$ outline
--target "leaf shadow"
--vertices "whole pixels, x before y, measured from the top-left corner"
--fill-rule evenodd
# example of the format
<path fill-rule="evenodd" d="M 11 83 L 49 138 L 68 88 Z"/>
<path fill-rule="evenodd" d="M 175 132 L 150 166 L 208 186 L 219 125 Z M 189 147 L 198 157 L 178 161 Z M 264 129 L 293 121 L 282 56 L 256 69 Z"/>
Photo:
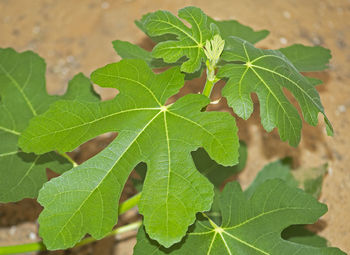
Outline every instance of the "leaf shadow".
<path fill-rule="evenodd" d="M 327 226 L 326 222 L 323 220 L 318 220 L 315 224 L 309 225 L 294 225 L 290 226 L 283 230 L 281 234 L 281 238 L 288 241 L 297 243 L 310 245 L 316 247 L 326 247 L 328 243 L 328 241 L 324 238 L 318 235 L 318 231 L 319 232 L 326 228 Z"/>

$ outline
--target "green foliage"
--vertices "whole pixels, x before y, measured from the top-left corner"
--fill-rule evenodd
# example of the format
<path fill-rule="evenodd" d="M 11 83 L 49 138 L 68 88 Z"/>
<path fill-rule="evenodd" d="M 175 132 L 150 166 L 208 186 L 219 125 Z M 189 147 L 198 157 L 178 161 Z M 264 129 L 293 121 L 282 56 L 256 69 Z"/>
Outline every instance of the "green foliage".
<path fill-rule="evenodd" d="M 145 61 L 151 69 L 152 68 L 159 68 L 169 66 L 170 64 L 164 62 L 160 59 L 156 59 L 152 57 L 152 53 L 143 49 L 140 47 L 131 43 L 123 41 L 118 40 L 114 40 L 116 41 L 113 41 L 113 46 L 116 51 L 121 58 L 126 59 L 141 59 Z"/>
<path fill-rule="evenodd" d="M 258 187 L 263 183 L 268 180 L 273 179 L 280 179 L 284 181 L 286 185 L 290 186 L 291 187 L 298 187 L 298 183 L 297 181 L 292 174 L 290 165 L 288 163 L 281 160 L 278 160 L 267 165 L 261 170 L 259 172 L 254 180 L 250 185 L 244 192 L 247 198 L 250 198 L 257 188 Z"/>
<path fill-rule="evenodd" d="M 296 243 L 301 244 L 317 247 L 327 247 L 327 241 L 325 238 L 321 237 L 314 233 L 306 229 L 305 226 L 301 225 L 292 225 L 284 230 L 281 235 L 283 239 Z"/>
<path fill-rule="evenodd" d="M 299 183 L 299 186 L 305 190 L 305 192 L 306 192 L 312 195 L 316 198 L 319 198 L 321 193 L 323 180 L 328 171 L 328 164 L 324 164 L 320 166 L 312 168 L 300 168 L 293 172 L 296 179 Z"/>
<path fill-rule="evenodd" d="M 201 148 L 196 151 L 192 152 L 192 156 L 196 167 L 200 172 L 210 180 L 214 187 L 219 188 L 227 178 L 242 171 L 246 164 L 247 156 L 247 148 L 245 142 L 240 142 L 239 153 L 239 164 L 232 166 L 223 166 L 217 163 L 211 159 L 205 150 Z"/>
<path fill-rule="evenodd" d="M 176 67 L 156 76 L 142 60 L 122 60 L 121 62 L 108 65 L 92 73 L 92 80 L 101 86 L 117 88 L 121 93 L 113 100 L 100 103 L 80 103 L 68 101 L 56 102 L 44 115 L 36 117 L 23 135 L 21 145 L 24 150 L 42 153 L 52 150 L 66 151 L 74 148 L 83 142 L 95 136 L 108 131 L 116 131 L 120 134 L 104 151 L 71 171 L 51 181 L 41 190 L 38 200 L 45 208 L 39 219 L 41 235 L 49 248 L 54 249 L 71 247 L 88 232 L 95 238 L 101 238 L 110 231 L 116 223 L 118 208 L 113 201 L 118 201 L 125 182 L 131 171 L 139 162 L 147 162 L 148 169 L 139 206 L 140 211 L 144 217 L 144 223 L 150 236 L 167 246 L 179 241 L 186 232 L 189 224 L 193 223 L 196 212 L 210 209 L 213 195 L 212 185 L 196 170 L 189 153 L 199 147 L 203 147 L 214 160 L 223 165 L 232 165 L 237 163 L 238 155 L 237 151 L 238 147 L 237 129 L 233 117 L 224 112 L 201 112 L 200 110 L 209 103 L 209 99 L 201 95 L 186 95 L 168 107 L 164 105 L 167 99 L 178 91 L 183 85 L 183 76 Z M 77 230 L 78 225 L 84 226 Z M 56 125 L 58 120 L 62 125 Z"/>
<path fill-rule="evenodd" d="M 222 39 L 226 40 L 230 37 L 232 36 L 236 36 L 241 38 L 253 44 L 254 44 L 260 41 L 266 37 L 270 33 L 267 30 L 255 31 L 251 28 L 247 26 L 240 24 L 238 21 L 232 20 L 217 21 L 209 17 L 208 18 L 208 22 L 216 25 L 220 32 Z"/>
<path fill-rule="evenodd" d="M 288 158 L 287 158 L 283 160 L 278 160 L 267 165 L 259 172 L 254 180 L 250 185 L 244 192 L 248 199 L 254 193 L 256 188 L 264 182 L 271 179 L 279 179 L 283 180 L 286 184 L 292 187 L 298 187 L 302 188 L 306 192 L 318 199 L 321 193 L 323 178 L 327 174 L 329 165 L 325 164 L 318 167 L 308 168 L 304 168 L 292 169 Z"/>
<path fill-rule="evenodd" d="M 223 166 L 219 164 L 212 160 L 206 151 L 202 148 L 192 152 L 192 157 L 196 167 L 199 172 L 207 178 L 213 184 L 215 189 L 219 190 L 219 189 L 225 180 L 234 175 L 237 174 L 243 170 L 246 164 L 247 156 L 247 147 L 244 142 L 240 141 L 240 144 L 238 152 L 239 156 L 239 164 L 232 166 Z M 142 163 L 136 166 L 135 170 L 138 174 L 138 178 L 133 178 L 132 180 L 135 187 L 138 191 L 142 191 L 142 185 L 146 176 L 147 168 L 146 164 Z"/>
<path fill-rule="evenodd" d="M 307 72 L 322 71 L 328 68 L 328 64 L 331 57 L 331 54 L 329 49 L 324 48 L 320 46 L 306 46 L 299 44 L 295 44 L 278 50 L 284 54 L 293 64 L 300 72 Z"/>
<path fill-rule="evenodd" d="M 227 98 L 229 106 L 233 108 L 236 114 L 244 119 L 248 119 L 253 111 L 253 103 L 250 97 L 250 93 L 257 93 L 260 101 L 260 113 L 263 126 L 268 132 L 277 127 L 283 141 L 288 141 L 293 147 L 299 143 L 302 125 L 302 121 L 297 110 L 291 103 L 284 94 L 283 88 L 287 88 L 299 102 L 305 121 L 314 126 L 318 124 L 318 113 L 321 112 L 324 116 L 328 135 L 333 135 L 333 129 L 324 112 L 318 93 L 314 86 L 321 83 L 321 80 L 305 77 L 299 71 L 320 71 L 326 69 L 331 56 L 329 50 L 319 46 L 311 47 L 298 44 L 277 50 L 262 50 L 255 48 L 252 44 L 268 36 L 267 30 L 255 31 L 235 21 L 216 21 L 203 13 L 200 9 L 193 7 L 187 7 L 179 11 L 179 17 L 189 22 L 192 27 L 191 29 L 184 25 L 179 19 L 169 12 L 165 11 L 159 11 L 145 15 L 137 24 L 143 31 L 158 43 L 153 50 L 151 54 L 137 46 L 120 42 L 114 44 L 118 54 L 124 58 L 135 58 L 139 57 L 147 61 L 151 67 L 161 67 L 169 63 L 180 65 L 183 72 L 191 73 L 202 68 L 205 58 L 204 52 L 206 41 L 211 39 L 213 35 L 219 33 L 224 40 L 226 46 L 222 58 L 225 62 L 218 63 L 219 69 L 219 78 L 230 78 L 222 92 L 223 96 Z M 163 62 L 157 58 L 161 58 L 167 63 Z"/>
<path fill-rule="evenodd" d="M 180 18 L 184 19 L 191 25 L 191 29 L 188 27 L 174 15 L 167 11 L 157 11 L 148 16 L 147 20 L 145 22 L 145 28 L 150 36 L 159 36 L 167 34 L 171 34 L 175 35 L 177 40 L 164 41 L 157 44 L 151 54 L 156 58 L 163 58 L 166 63 L 174 63 L 182 57 L 185 56 L 189 59 L 181 64 L 181 71 L 191 73 L 200 69 L 202 62 L 205 58 L 203 47 L 206 41 L 210 39 L 211 33 L 207 20 L 207 16 L 198 8 L 194 7 L 187 7 L 180 10 L 178 14 Z"/>
<path fill-rule="evenodd" d="M 50 104 L 61 98 L 72 100 L 82 100 L 99 99 L 96 95 L 92 93 L 91 85 L 88 79 L 81 74 L 78 75 L 70 82 L 68 92 L 62 97 L 47 95 L 45 87 L 45 62 L 36 54 L 29 51 L 22 53 L 18 53 L 12 49 L 0 49 L 0 138 L 1 142 L 0 151 L 0 202 L 18 201 L 24 198 L 35 198 L 43 184 L 47 180 L 45 168 L 49 168 L 60 174 L 69 169 L 73 166 L 66 159 L 53 152 L 49 152 L 42 155 L 21 152 L 17 146 L 18 138 L 26 127 L 32 117 L 36 116 L 46 111 Z"/>
<path fill-rule="evenodd" d="M 252 45 L 269 35 L 267 30 L 256 31 L 235 21 L 216 21 L 195 7 L 184 7 L 176 16 L 167 11 L 158 11 L 144 15 L 136 24 L 156 43 L 151 53 L 132 43 L 117 40 L 112 43 L 116 51 L 124 60 L 110 64 L 93 72 L 90 79 L 99 86 L 118 89 L 120 93 L 114 99 L 101 102 L 93 91 L 89 80 L 80 73 L 70 82 L 67 93 L 61 97 L 48 95 L 45 91 L 45 63 L 33 52 L 17 53 L 10 49 L 0 50 L 0 195 L 0 201 L 16 201 L 26 197 L 35 197 L 40 189 L 38 200 L 44 209 L 39 218 L 40 235 L 48 249 L 62 249 L 72 247 L 87 234 L 97 239 L 104 238 L 118 222 L 118 202 L 127 179 L 135 167 L 140 176 L 136 187 L 143 191 L 137 198 L 139 211 L 143 216 L 143 226 L 139 232 L 135 254 L 343 254 L 340 250 L 326 247 L 325 240 L 309 232 L 305 228 L 291 225 L 313 223 L 327 211 L 326 206 L 317 202 L 326 166 L 313 170 L 293 171 L 282 161 L 272 163 L 264 168 L 246 191 L 242 191 L 238 183 L 229 183 L 221 194 L 220 188 L 225 180 L 243 169 L 247 156 L 245 144 L 239 145 L 235 120 L 228 112 L 206 112 L 213 86 L 221 79 L 227 83 L 221 93 L 238 116 L 244 119 L 248 119 L 254 110 L 250 94 L 256 93 L 260 103 L 261 123 L 268 132 L 278 127 L 281 139 L 295 146 L 299 143 L 302 121 L 297 109 L 286 96 L 284 89 L 289 90 L 299 105 L 304 118 L 310 125 L 317 125 L 319 113 L 323 114 L 328 134 L 333 135 L 332 127 L 326 116 L 315 86 L 321 84 L 320 80 L 304 76 L 299 72 L 320 71 L 326 69 L 331 55 L 326 48 L 295 45 L 277 50 L 261 50 Z M 54 152 L 64 153 L 105 132 L 118 132 L 117 138 L 101 152 L 89 160 L 69 171 L 71 164 Z M 173 103 L 171 97 L 178 93 L 186 80 L 199 77 L 204 69 L 208 73 L 203 95 L 191 94 L 183 96 Z M 62 175 L 46 183 L 46 166 Z M 156 68 L 162 68 L 159 74 L 152 72 Z"/>
<path fill-rule="evenodd" d="M 302 123 L 297 110 L 286 97 L 283 92 L 283 87 L 287 88 L 297 100 L 301 108 L 305 120 L 310 124 L 315 126 L 318 122 L 318 113 L 321 112 L 324 116 L 328 134 L 332 136 L 333 132 L 332 127 L 324 112 L 318 93 L 312 84 L 298 72 L 291 62 L 282 54 L 278 51 L 272 50 L 263 50 L 256 48 L 248 42 L 236 37 L 231 37 L 226 42 L 226 49 L 223 54 L 222 58 L 227 61 L 235 62 L 237 63 L 228 64 L 221 68 L 218 75 L 220 77 L 228 77 L 229 79 L 226 85 L 222 91 L 223 96 L 227 98 L 228 103 L 233 109 L 237 115 L 245 119 L 249 118 L 253 110 L 253 103 L 250 97 L 251 92 L 255 92 L 258 96 L 260 103 L 260 114 L 262 123 L 265 129 L 270 132 L 273 128 L 277 127 L 282 141 L 288 141 L 292 146 L 296 146 L 299 142 L 300 138 Z"/>
<path fill-rule="evenodd" d="M 142 19 L 135 22 L 137 26 L 151 38 L 154 42 L 158 43 L 168 41 L 168 43 L 177 43 L 175 48 L 164 49 L 167 53 L 162 52 L 154 53 L 149 52 L 136 45 L 126 42 L 118 40 L 113 42 L 114 50 L 124 59 L 144 59 L 151 68 L 156 68 L 174 65 L 182 65 L 190 55 L 197 55 L 202 57 L 196 60 L 197 65 L 203 62 L 203 52 L 206 40 L 210 38 L 204 38 L 201 33 L 208 35 L 208 33 L 212 34 L 213 32 L 217 33 L 220 31 L 221 36 L 224 40 L 233 35 L 244 39 L 252 43 L 255 43 L 265 38 L 269 33 L 267 30 L 255 31 L 249 27 L 241 24 L 235 20 L 217 21 L 206 15 L 200 9 L 193 7 L 187 7 L 179 11 L 179 17 L 187 20 L 189 16 L 193 16 L 191 25 L 196 24 L 200 30 L 195 31 L 199 41 L 190 40 L 189 45 L 193 44 L 193 48 L 184 48 L 176 41 L 182 38 L 189 38 L 190 33 L 185 25 L 173 15 L 166 11 L 159 11 L 155 13 L 149 13 L 143 16 Z M 165 23 L 171 27 L 161 34 L 153 32 L 153 30 L 158 32 L 159 28 L 153 29 L 149 23 L 157 25 L 157 21 L 153 22 L 160 16 L 163 21 L 169 16 L 170 23 Z M 178 59 L 164 62 L 159 57 L 166 59 L 167 54 L 172 55 L 176 50 Z M 200 68 L 198 66 L 194 69 L 199 69 L 194 77 L 199 77 L 203 68 L 203 63 Z M 191 74 L 194 70 L 181 70 Z M 186 80 L 193 77 L 187 75 Z M 183 15 L 184 12 L 189 13 L 189 15 Z M 159 50 L 155 47 L 154 52 Z M 183 31 L 188 32 L 188 34 L 184 34 Z M 165 47 L 160 44 L 160 48 Z M 168 56 L 172 58 L 176 56 Z M 186 47 L 190 47 L 188 44 Z M 186 44 L 186 42 L 181 43 Z"/>
<path fill-rule="evenodd" d="M 250 199 L 247 200 L 238 183 L 235 182 L 227 184 L 220 198 L 220 204 L 223 220 L 220 226 L 204 214 L 197 217 L 197 221 L 190 229 L 185 239 L 180 243 L 168 249 L 160 246 L 154 241 L 150 240 L 147 236 L 143 228 L 139 230 L 137 243 L 134 250 L 134 254 L 226 254 L 303 254 L 307 255 L 314 254 L 345 254 L 338 249 L 303 245 L 293 242 L 289 242 L 281 238 L 281 231 L 285 228 L 292 224 L 300 224 L 313 223 L 327 211 L 327 207 L 316 200 L 311 196 L 298 189 L 286 185 L 282 180 L 275 179 L 266 181 L 258 187 Z"/>

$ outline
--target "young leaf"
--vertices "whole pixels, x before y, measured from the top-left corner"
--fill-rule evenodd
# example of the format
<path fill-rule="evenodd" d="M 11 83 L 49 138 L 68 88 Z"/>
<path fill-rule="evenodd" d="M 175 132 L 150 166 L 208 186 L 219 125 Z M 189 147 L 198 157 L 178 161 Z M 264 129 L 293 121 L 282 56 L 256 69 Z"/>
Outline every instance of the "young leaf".
<path fill-rule="evenodd" d="M 174 15 L 167 11 L 157 11 L 148 15 L 145 21 L 145 28 L 150 36 L 158 36 L 170 34 L 175 35 L 177 40 L 172 40 L 160 42 L 153 48 L 152 55 L 156 58 L 163 58 L 164 61 L 168 63 L 174 63 L 184 56 L 185 56 L 189 59 L 181 65 L 181 71 L 189 73 L 192 73 L 200 69 L 203 60 L 205 60 L 205 56 L 203 49 L 206 41 L 212 36 L 207 21 L 207 17 L 199 8 L 193 7 L 186 7 L 178 11 L 178 16 L 188 22 L 192 27 L 188 27 Z"/>
<path fill-rule="evenodd" d="M 158 75 L 154 74 L 143 60 L 123 60 L 118 63 L 110 64 L 92 73 L 92 80 L 101 86 L 117 88 L 120 92 L 114 100 L 100 103 L 79 103 L 67 101 L 56 102 L 45 114 L 34 119 L 23 136 L 22 145 L 25 150 L 40 153 L 52 150 L 66 151 L 97 135 L 109 131 L 118 131 L 118 137 L 101 153 L 69 172 L 48 182 L 40 192 L 38 200 L 45 208 L 39 218 L 40 226 L 40 234 L 49 250 L 71 247 L 87 233 L 96 238 L 101 238 L 110 231 L 117 221 L 118 209 L 117 203 L 125 182 L 131 171 L 139 162 L 145 162 L 148 168 L 138 209 L 144 215 L 144 223 L 150 236 L 167 247 L 179 241 L 186 232 L 188 227 L 195 219 L 195 214 L 199 211 L 209 210 L 212 202 L 213 192 L 212 184 L 195 169 L 190 153 L 200 147 L 204 147 L 212 159 L 225 166 L 237 164 L 238 154 L 237 128 L 234 119 L 230 114 L 222 112 L 201 112 L 201 109 L 209 103 L 209 99 L 202 95 L 186 95 L 171 105 L 165 106 L 165 101 L 183 86 L 184 81 L 178 67 L 170 69 Z M 54 133 L 55 141 L 51 140 Z"/>
<path fill-rule="evenodd" d="M 324 48 L 320 46 L 306 46 L 299 44 L 295 44 L 278 50 L 283 53 L 296 68 L 301 72 L 307 72 L 322 71 L 328 68 L 329 61 L 331 58 L 331 53 L 329 49 Z"/>
<path fill-rule="evenodd" d="M 52 152 L 42 155 L 29 154 L 21 152 L 17 146 L 18 138 L 26 127 L 31 118 L 47 110 L 50 104 L 61 97 L 55 96 L 49 96 L 45 91 L 45 62 L 36 54 L 29 51 L 22 53 L 18 53 L 12 49 L 0 49 L 0 138 L 1 142 L 0 147 L 0 202 L 11 202 L 20 200 L 24 198 L 32 198 L 36 197 L 43 183 L 47 181 L 45 168 L 50 168 L 56 172 L 61 173 L 73 167 L 66 159 Z M 78 75 L 70 83 L 68 93 L 63 97 L 71 100 L 83 97 L 88 99 L 88 95 L 95 98 L 97 97 L 91 93 L 91 85 L 88 79 L 82 75 Z"/>
<path fill-rule="evenodd" d="M 305 120 L 310 124 L 315 126 L 318 122 L 318 113 L 321 112 L 324 116 L 328 134 L 332 136 L 333 132 L 332 127 L 324 112 L 319 95 L 314 87 L 305 77 L 301 75 L 287 58 L 277 50 L 264 50 L 258 49 L 248 42 L 236 37 L 230 37 L 226 42 L 226 48 L 222 56 L 223 60 L 236 62 L 226 65 L 219 70 L 218 77 L 225 77 L 229 78 L 227 83 L 222 92 L 223 96 L 227 98 L 228 103 L 239 116 L 245 119 L 249 118 L 253 110 L 253 103 L 249 94 L 253 92 L 257 93 L 260 103 L 260 113 L 263 126 L 269 133 L 273 128 L 277 127 L 282 141 L 288 141 L 293 147 L 299 143 L 302 124 L 301 119 L 296 108 L 292 105 L 283 93 L 283 87 L 287 88 L 294 96 L 297 100 L 301 108 Z"/>
<path fill-rule="evenodd" d="M 208 217 L 198 216 L 196 222 L 182 242 L 168 249 L 161 246 L 154 241 L 149 239 L 143 228 L 140 228 L 137 239 L 139 239 L 134 249 L 134 255 L 151 254 L 179 254 L 183 255 L 202 254 L 268 254 L 272 255 L 289 254 L 308 255 L 312 254 L 323 255 L 335 255 L 346 254 L 336 248 L 318 247 L 303 245 L 281 239 L 281 234 L 282 230 L 292 224 L 300 224 L 313 223 L 327 211 L 327 207 L 319 202 L 311 196 L 298 189 L 290 187 L 280 180 L 276 179 L 267 181 L 258 187 L 256 191 L 248 201 L 237 182 L 227 184 L 220 199 L 221 210 L 223 217 L 223 223 L 219 226 Z"/>

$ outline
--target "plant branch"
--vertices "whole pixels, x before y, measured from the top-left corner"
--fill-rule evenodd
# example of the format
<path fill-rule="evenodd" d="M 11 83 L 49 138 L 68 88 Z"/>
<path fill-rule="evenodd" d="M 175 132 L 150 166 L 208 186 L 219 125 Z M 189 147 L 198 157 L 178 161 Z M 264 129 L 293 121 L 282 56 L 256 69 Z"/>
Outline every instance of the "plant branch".
<path fill-rule="evenodd" d="M 78 162 L 77 164 L 70 156 L 69 157 L 67 153 L 65 153 L 57 152 L 57 153 L 68 160 L 73 166 L 73 167 L 77 167 L 78 166 Z"/>
<path fill-rule="evenodd" d="M 139 201 L 141 196 L 141 192 L 137 194 L 120 204 L 119 209 L 118 215 L 120 215 L 124 213 L 137 205 Z"/>

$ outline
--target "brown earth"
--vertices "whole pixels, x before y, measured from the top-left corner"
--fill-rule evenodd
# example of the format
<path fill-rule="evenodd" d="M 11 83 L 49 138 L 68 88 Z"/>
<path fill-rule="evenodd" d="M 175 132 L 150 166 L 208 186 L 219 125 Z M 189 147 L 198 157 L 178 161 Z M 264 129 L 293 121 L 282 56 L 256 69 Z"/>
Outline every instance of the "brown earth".
<path fill-rule="evenodd" d="M 337 246 L 346 252 L 350 252 L 350 177 L 348 163 L 350 159 L 350 139 L 347 135 L 350 127 L 349 119 L 350 115 L 350 73 L 347 68 L 350 58 L 349 42 L 350 36 L 350 0 L 291 0 L 285 1 L 273 0 L 269 1 L 257 0 L 251 1 L 215 0 L 172 1 L 168 0 L 146 1 L 135 0 L 101 1 L 92 0 L 80 1 L 65 0 L 57 1 L 0 0 L 0 47 L 12 47 L 19 51 L 34 50 L 47 60 L 47 86 L 49 92 L 62 94 L 65 90 L 69 79 L 79 71 L 87 75 L 97 68 L 120 59 L 111 47 L 111 41 L 118 39 L 133 42 L 149 48 L 151 44 L 132 22 L 146 13 L 158 9 L 166 9 L 175 13 L 179 8 L 190 5 L 195 5 L 211 16 L 218 19 L 235 19 L 256 29 L 267 29 L 271 31 L 270 36 L 257 45 L 264 48 L 277 48 L 296 43 L 302 43 L 308 45 L 321 45 L 331 49 L 333 57 L 329 71 L 313 74 L 326 82 L 318 87 L 323 104 L 335 130 L 334 138 L 326 137 L 323 123 L 316 127 L 304 125 L 302 142 L 298 148 L 292 148 L 280 141 L 277 132 L 267 133 L 261 128 L 258 112 L 248 121 L 239 120 L 240 137 L 248 143 L 249 155 L 247 169 L 238 177 L 243 186 L 247 186 L 259 169 L 268 162 L 288 155 L 294 157 L 295 165 L 306 166 L 316 166 L 329 161 L 329 175 L 325 178 L 321 201 L 328 204 L 329 211 L 316 226 L 318 233 L 328 239 L 333 246 Z M 0 245 L 18 244 L 38 240 L 36 218 L 41 208 L 32 200 L 27 199 L 18 203 L 0 205 Z M 64 252 L 55 252 L 51 254 L 131 254 L 135 240 L 132 235 L 120 237 L 124 240 L 110 238 L 91 245 Z M 103 148 L 109 140 L 105 136 L 85 145 L 78 154 L 79 160 L 84 160 Z M 202 80 L 196 80 L 185 87 L 182 92 L 197 92 L 201 90 Z M 116 92 L 97 88 L 104 99 L 111 98 Z M 216 108 L 226 109 L 223 103 Z M 220 97 L 216 91 L 212 99 Z M 122 222 L 128 222 L 129 215 Z"/>

